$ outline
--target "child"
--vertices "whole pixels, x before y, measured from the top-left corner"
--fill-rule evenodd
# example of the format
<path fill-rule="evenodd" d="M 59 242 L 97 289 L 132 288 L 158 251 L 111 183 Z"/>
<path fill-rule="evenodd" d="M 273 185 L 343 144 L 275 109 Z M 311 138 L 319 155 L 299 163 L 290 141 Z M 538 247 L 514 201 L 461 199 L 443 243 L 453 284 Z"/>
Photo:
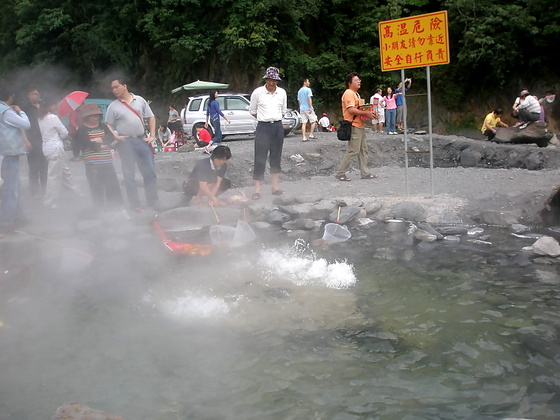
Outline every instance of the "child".
<path fill-rule="evenodd" d="M 119 209 L 123 207 L 123 200 L 117 176 L 112 161 L 112 147 L 116 146 L 117 142 L 112 133 L 105 124 L 100 124 L 102 113 L 98 105 L 94 103 L 88 103 L 83 105 L 80 111 L 82 119 L 82 123 L 78 129 L 77 140 L 80 146 L 82 153 L 86 171 L 86 175 L 91 191 L 93 204 L 97 210 L 110 209 Z"/>
<path fill-rule="evenodd" d="M 200 125 L 196 125 L 197 139 L 195 140 L 198 147 L 203 147 L 210 146 L 212 143 L 212 137 L 210 133 L 207 129 Z"/>
<path fill-rule="evenodd" d="M 231 152 L 228 146 L 222 145 L 218 145 L 213 151 L 210 157 L 205 158 L 197 162 L 189 177 L 189 180 L 184 182 L 183 187 L 188 205 L 194 196 L 197 205 L 203 205 L 202 197 L 207 197 L 210 204 L 216 206 L 224 204 L 216 197 L 231 188 L 231 180 L 224 178 L 227 168 L 227 162 L 231 157 Z"/>

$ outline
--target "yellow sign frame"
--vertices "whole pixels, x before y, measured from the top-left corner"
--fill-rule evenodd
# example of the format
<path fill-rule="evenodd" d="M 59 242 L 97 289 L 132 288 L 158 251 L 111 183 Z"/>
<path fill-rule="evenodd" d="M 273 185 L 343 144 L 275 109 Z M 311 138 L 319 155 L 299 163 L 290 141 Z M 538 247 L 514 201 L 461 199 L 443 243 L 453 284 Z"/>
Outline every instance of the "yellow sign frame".
<path fill-rule="evenodd" d="M 381 70 L 386 71 L 446 64 L 450 62 L 447 10 L 432 13 L 387 21 L 379 22 L 378 26 L 379 30 L 380 53 L 381 59 Z"/>

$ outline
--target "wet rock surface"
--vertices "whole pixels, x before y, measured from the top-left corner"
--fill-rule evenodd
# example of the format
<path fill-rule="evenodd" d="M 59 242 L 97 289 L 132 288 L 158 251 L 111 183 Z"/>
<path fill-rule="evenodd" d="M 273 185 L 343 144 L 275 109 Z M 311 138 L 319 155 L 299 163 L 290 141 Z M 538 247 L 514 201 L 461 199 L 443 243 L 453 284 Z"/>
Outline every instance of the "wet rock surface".
<path fill-rule="evenodd" d="M 73 402 L 67 403 L 57 409 L 51 420 L 124 420 L 122 417 L 114 416 L 104 412 L 90 408 L 90 407 Z"/>

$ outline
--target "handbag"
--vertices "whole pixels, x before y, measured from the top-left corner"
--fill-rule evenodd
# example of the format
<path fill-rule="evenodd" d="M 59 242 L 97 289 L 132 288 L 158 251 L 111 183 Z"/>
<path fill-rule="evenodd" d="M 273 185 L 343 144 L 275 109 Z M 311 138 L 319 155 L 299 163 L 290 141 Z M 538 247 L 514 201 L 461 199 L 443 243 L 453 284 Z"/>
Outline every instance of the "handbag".
<path fill-rule="evenodd" d="M 355 115 L 352 121 L 343 120 L 340 120 L 340 124 L 338 129 L 337 132 L 337 138 L 342 141 L 349 141 L 351 138 L 351 130 L 353 122 L 355 118 Z"/>

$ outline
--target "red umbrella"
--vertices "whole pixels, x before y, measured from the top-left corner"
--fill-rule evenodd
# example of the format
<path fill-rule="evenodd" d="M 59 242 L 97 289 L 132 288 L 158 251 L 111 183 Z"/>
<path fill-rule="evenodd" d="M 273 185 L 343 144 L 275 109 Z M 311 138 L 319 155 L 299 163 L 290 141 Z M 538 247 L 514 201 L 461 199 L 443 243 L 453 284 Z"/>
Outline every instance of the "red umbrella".
<path fill-rule="evenodd" d="M 59 105 L 58 113 L 59 117 L 63 117 L 66 115 L 71 113 L 79 107 L 83 103 L 85 99 L 89 94 L 89 93 L 81 91 L 74 91 L 69 94 L 63 98 Z"/>

